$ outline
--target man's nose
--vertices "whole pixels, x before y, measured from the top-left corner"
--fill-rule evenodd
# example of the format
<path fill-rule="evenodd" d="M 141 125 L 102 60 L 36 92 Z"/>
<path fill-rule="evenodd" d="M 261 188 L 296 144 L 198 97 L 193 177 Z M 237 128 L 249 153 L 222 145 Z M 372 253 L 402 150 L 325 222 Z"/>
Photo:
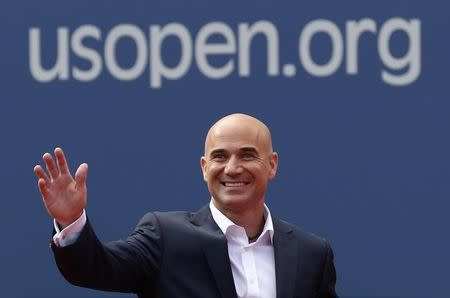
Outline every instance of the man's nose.
<path fill-rule="evenodd" d="M 237 175 L 243 172 L 243 169 L 241 164 L 238 158 L 233 156 L 231 156 L 226 164 L 224 172 L 226 175 L 233 176 Z"/>

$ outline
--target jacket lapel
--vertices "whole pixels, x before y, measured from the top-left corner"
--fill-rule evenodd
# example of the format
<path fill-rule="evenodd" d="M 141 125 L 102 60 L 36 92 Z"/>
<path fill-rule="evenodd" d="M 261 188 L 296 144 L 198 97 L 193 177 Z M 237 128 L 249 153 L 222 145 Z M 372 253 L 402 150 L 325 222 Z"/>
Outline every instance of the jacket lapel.
<path fill-rule="evenodd" d="M 293 297 L 294 286 L 296 279 L 296 274 L 298 258 L 298 244 L 293 236 L 292 229 L 287 225 L 281 221 L 273 217 L 274 231 L 273 243 L 274 249 L 276 280 L 276 286 L 277 298 L 288 298 Z"/>
<path fill-rule="evenodd" d="M 200 239 L 206 258 L 219 290 L 223 298 L 237 298 L 237 296 L 233 279 L 229 257 L 226 237 L 214 221 L 210 211 L 209 206 L 205 206 L 194 215 L 191 221 L 194 224 L 195 228 L 199 230 Z"/>

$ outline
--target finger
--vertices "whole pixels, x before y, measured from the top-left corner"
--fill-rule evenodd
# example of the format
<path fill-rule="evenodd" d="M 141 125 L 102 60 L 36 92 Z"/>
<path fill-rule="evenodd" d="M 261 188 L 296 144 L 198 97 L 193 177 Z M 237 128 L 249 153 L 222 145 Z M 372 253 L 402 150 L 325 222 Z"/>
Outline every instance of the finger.
<path fill-rule="evenodd" d="M 37 176 L 39 179 L 43 179 L 45 181 L 49 181 L 49 179 L 42 167 L 40 165 L 36 165 L 34 168 L 34 172 Z"/>
<path fill-rule="evenodd" d="M 86 182 L 88 169 L 88 165 L 86 163 L 82 163 L 78 168 L 75 174 L 75 179 L 77 187 L 81 187 L 82 188 L 86 187 Z"/>
<path fill-rule="evenodd" d="M 46 166 L 51 178 L 54 179 L 58 177 L 59 173 L 57 168 L 52 157 L 49 153 L 45 153 L 43 157 L 44 163 L 45 161 Z"/>
<path fill-rule="evenodd" d="M 46 180 L 45 180 L 41 178 L 42 179 L 39 179 L 38 183 L 38 187 L 43 199 L 45 200 L 47 197 L 47 195 L 48 193 Z"/>
<path fill-rule="evenodd" d="M 56 158 L 57 165 L 60 173 L 63 174 L 70 174 L 70 172 L 67 163 L 64 153 L 62 149 L 58 147 L 54 151 Z"/>

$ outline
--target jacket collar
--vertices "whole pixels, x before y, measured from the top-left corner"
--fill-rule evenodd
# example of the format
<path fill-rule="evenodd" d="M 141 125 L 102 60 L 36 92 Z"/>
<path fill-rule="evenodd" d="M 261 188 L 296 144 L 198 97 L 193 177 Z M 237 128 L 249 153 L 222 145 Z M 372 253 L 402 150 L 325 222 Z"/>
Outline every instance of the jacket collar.
<path fill-rule="evenodd" d="M 191 221 L 195 227 L 199 230 L 201 236 L 202 246 L 208 263 L 217 285 L 222 296 L 222 298 L 237 298 L 234 282 L 232 274 L 230 261 L 228 253 L 227 241 L 225 236 L 213 219 L 208 205 L 206 205 L 196 213 L 192 217 Z"/>
<path fill-rule="evenodd" d="M 293 297 L 298 265 L 298 242 L 294 237 L 292 228 L 286 223 L 276 218 L 273 218 L 274 228 L 274 238 L 273 240 L 275 263 L 277 297 L 282 298 Z"/>

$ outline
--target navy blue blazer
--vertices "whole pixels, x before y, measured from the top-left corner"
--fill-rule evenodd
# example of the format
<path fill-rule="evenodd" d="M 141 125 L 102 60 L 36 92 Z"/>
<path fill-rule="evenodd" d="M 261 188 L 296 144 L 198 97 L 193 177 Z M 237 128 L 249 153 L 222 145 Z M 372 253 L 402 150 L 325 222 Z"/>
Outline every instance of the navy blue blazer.
<path fill-rule="evenodd" d="M 186 212 L 161 212 L 147 213 L 141 220 L 132 234 L 126 239 L 103 244 L 98 239 L 88 221 L 77 241 L 70 246 L 59 248 L 52 244 L 55 259 L 59 269 L 65 278 L 74 285 L 107 291 L 132 292 L 143 298 L 157 297 L 162 298 L 233 298 L 237 297 L 231 270 L 226 238 L 213 219 L 209 207 L 205 206 L 196 213 Z M 274 233 L 273 241 L 275 258 L 276 286 L 277 298 L 301 297 L 306 298 L 326 298 L 337 297 L 335 290 L 336 277 L 332 250 L 326 241 L 316 236 L 303 232 L 298 228 L 273 217 Z"/>

